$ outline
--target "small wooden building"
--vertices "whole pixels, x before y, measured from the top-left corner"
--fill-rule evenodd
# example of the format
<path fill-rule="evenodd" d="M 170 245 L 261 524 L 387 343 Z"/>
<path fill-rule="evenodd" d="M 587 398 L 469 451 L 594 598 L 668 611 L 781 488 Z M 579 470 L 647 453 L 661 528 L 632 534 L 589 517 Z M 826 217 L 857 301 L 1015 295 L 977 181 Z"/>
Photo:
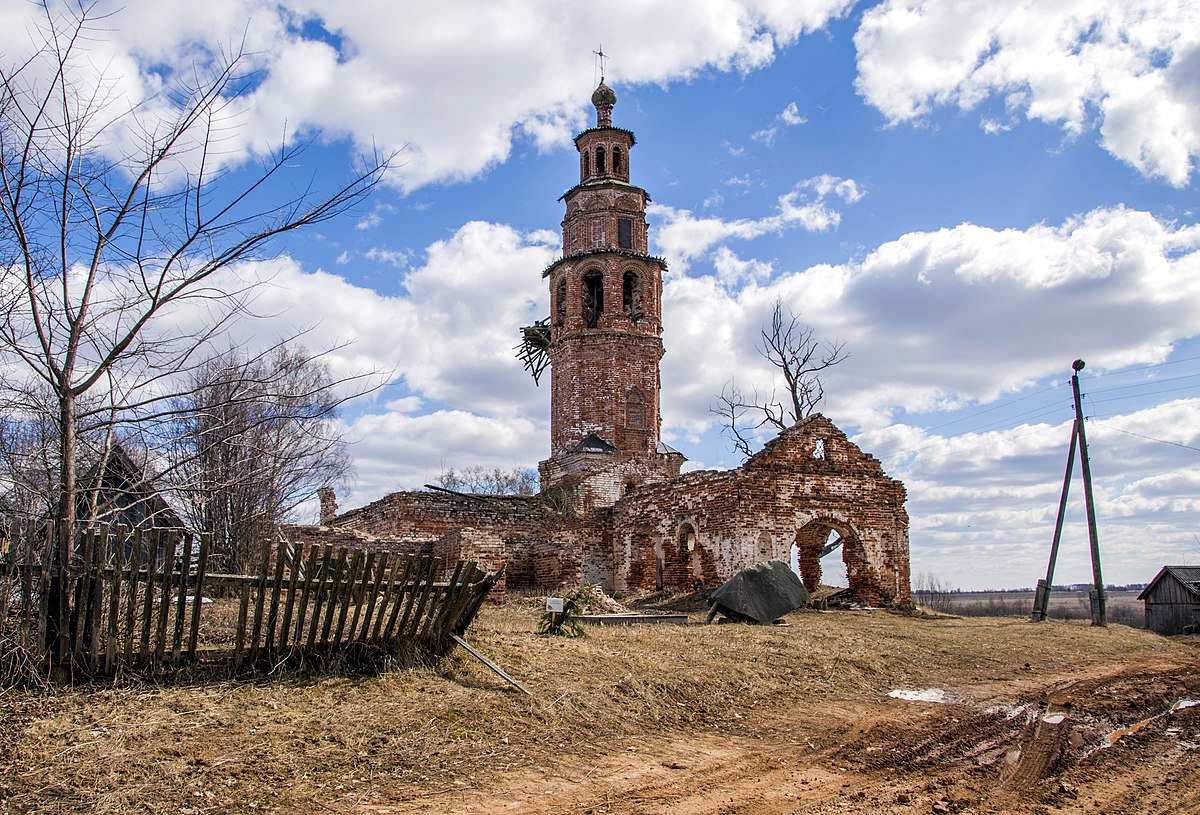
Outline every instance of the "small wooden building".
<path fill-rule="evenodd" d="M 1200 626 L 1200 566 L 1164 566 L 1137 598 L 1145 602 L 1145 628 L 1164 635 L 1181 634 L 1187 626 Z"/>

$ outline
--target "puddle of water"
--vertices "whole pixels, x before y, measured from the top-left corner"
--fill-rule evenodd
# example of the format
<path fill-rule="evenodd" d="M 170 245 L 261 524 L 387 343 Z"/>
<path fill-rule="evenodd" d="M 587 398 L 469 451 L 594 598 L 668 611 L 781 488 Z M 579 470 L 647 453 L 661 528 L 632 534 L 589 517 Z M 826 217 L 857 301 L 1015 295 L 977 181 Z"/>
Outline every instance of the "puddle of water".
<path fill-rule="evenodd" d="M 1164 712 L 1133 724 L 1127 727 L 1117 729 L 1108 734 L 1101 746 L 1102 748 L 1111 747 L 1123 737 L 1135 733 L 1149 724 L 1163 717 L 1191 707 L 1200 706 L 1200 700 L 1180 699 Z"/>
<path fill-rule="evenodd" d="M 1061 724 L 1066 718 L 1066 713 L 1060 712 L 1048 713 L 1042 716 L 1041 721 L 1048 724 Z"/>
<path fill-rule="evenodd" d="M 907 701 L 916 701 L 934 703 L 948 703 L 951 701 L 944 690 L 936 688 L 914 689 L 913 690 L 899 689 L 890 691 L 887 696 Z"/>

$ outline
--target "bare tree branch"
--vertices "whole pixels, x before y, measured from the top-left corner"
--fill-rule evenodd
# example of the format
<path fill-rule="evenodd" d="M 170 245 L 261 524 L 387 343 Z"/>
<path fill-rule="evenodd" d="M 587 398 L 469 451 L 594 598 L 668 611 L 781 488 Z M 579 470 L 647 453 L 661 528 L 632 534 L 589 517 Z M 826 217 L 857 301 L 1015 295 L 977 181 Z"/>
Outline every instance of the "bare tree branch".
<path fill-rule="evenodd" d="M 732 378 L 724 387 L 709 411 L 718 417 L 723 434 L 729 438 L 737 451 L 748 458 L 753 453 L 755 439 L 765 427 L 781 432 L 815 412 L 825 393 L 821 373 L 848 359 L 844 343 L 823 343 L 816 338 L 814 329 L 801 322 L 798 316 L 777 299 L 774 305 L 770 324 L 762 329 L 757 347 L 759 354 L 779 372 L 782 384 L 762 394 L 757 388 L 747 395 Z"/>
<path fill-rule="evenodd" d="M 155 412 L 146 407 L 164 396 L 158 385 L 193 364 L 193 355 L 214 338 L 229 317 L 243 308 L 250 283 L 228 289 L 215 275 L 241 261 L 259 258 L 276 239 L 295 230 L 323 223 L 357 204 L 379 184 L 394 156 L 369 155 L 340 187 L 322 193 L 309 182 L 290 195 L 277 196 L 282 177 L 289 176 L 305 145 L 283 145 L 269 155 L 246 183 L 225 174 L 215 156 L 232 103 L 249 89 L 239 52 L 131 109 L 112 94 L 113 84 L 89 62 L 88 45 L 106 18 L 94 5 L 73 6 L 63 13 L 46 1 L 33 57 L 0 66 L 0 360 L 18 364 L 50 390 L 56 423 L 58 520 L 69 524 L 75 519 L 80 430 L 106 411 L 110 425 Z M 168 320 L 178 306 L 203 302 L 213 313 L 207 328 L 181 335 L 150 328 Z M 104 400 L 104 408 L 80 405 L 82 397 L 110 385 L 122 395 Z"/>

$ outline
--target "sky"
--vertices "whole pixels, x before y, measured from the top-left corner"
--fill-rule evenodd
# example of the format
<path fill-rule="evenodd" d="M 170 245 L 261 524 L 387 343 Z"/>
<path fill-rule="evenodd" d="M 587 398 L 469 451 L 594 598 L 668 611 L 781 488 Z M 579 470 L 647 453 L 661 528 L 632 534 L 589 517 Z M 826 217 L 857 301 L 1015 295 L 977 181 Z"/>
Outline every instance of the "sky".
<path fill-rule="evenodd" d="M 231 101 L 221 143 L 227 183 L 237 184 L 272 147 L 307 144 L 292 170 L 300 183 L 335 184 L 370 150 L 400 151 L 381 188 L 354 213 L 274 245 L 274 256 L 231 270 L 229 280 L 264 277 L 250 319 L 232 328 L 236 343 L 254 348 L 301 329 L 310 347 L 338 347 L 327 358 L 338 375 L 375 371 L 382 387 L 346 405 L 342 417 L 357 472 L 338 497 L 344 509 L 429 483 L 446 467 L 532 467 L 549 453 L 549 387 L 537 387 L 513 354 L 521 327 L 549 314 L 549 294 L 540 272 L 561 253 L 562 194 L 578 180 L 572 136 L 595 122 L 589 98 L 600 76 L 596 50 L 604 50 L 604 79 L 618 93 L 613 122 L 638 136 L 629 158 L 632 182 L 648 190 L 651 253 L 665 257 L 662 437 L 689 458 L 688 469 L 736 467 L 741 461 L 709 410 L 726 381 L 769 390 L 772 372 L 754 349 L 759 331 L 779 298 L 824 340 L 844 343 L 849 359 L 826 374 L 823 412 L 908 489 L 912 573 L 965 589 L 1031 586 L 1045 573 L 1072 427 L 1071 363 L 1085 359 L 1081 378 L 1106 583 L 1148 582 L 1163 564 L 1200 563 L 1200 172 L 1200 4 L 1162 0 L 846 2 L 842 0 L 615 0 L 600 5 L 537 0 L 438 3 L 215 0 L 194 6 L 144 0 L 102 1 L 103 25 L 88 41 L 89 64 L 114 99 L 170 109 L 170 82 L 241 48 L 250 79 L 244 97 Z M 1091 582 L 1091 570 L 1077 463 L 1055 582 Z M 0 54 L 26 49 L 40 11 L 23 0 L 1 0 Z"/>

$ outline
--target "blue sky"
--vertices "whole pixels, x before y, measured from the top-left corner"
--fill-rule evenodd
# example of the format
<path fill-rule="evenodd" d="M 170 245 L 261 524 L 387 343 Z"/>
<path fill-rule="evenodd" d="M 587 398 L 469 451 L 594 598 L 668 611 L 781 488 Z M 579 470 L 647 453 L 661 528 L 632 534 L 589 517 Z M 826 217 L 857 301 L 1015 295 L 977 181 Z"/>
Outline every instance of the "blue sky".
<path fill-rule="evenodd" d="M 548 453 L 548 388 L 536 388 L 511 353 L 520 326 L 549 313 L 540 271 L 560 252 L 561 195 L 578 177 L 571 136 L 591 123 L 596 48 L 604 44 L 607 81 L 619 94 L 613 122 L 637 133 L 631 177 L 651 194 L 651 248 L 670 263 L 664 292 L 663 436 L 700 468 L 739 464 L 707 411 L 726 380 L 770 388 L 770 372 L 755 355 L 753 340 L 779 296 L 825 339 L 845 342 L 851 358 L 827 376 L 824 412 L 908 487 L 913 568 L 965 589 L 1031 585 L 1044 573 L 1070 435 L 1070 362 L 1081 356 L 1106 581 L 1147 582 L 1163 563 L 1200 562 L 1200 248 L 1195 167 L 1200 156 L 1200 9 L 1148 0 L 1002 3 L 685 0 L 590 5 L 549 2 L 340 3 L 218 0 L 190 10 L 132 0 L 112 20 L 110 38 L 93 46 L 120 93 L 138 101 L 154 91 L 147 70 L 181 70 L 245 36 L 258 86 L 240 105 L 225 153 L 234 175 L 267 143 L 311 139 L 297 175 L 336 180 L 364 147 L 404 148 L 387 184 L 357 213 L 275 247 L 280 256 L 238 273 L 271 275 L 255 307 L 264 318 L 238 327 L 238 341 L 253 345 L 306 326 L 310 345 L 352 342 L 330 359 L 338 371 L 388 370 L 390 384 L 344 412 L 358 474 L 339 499 L 346 508 L 431 481 L 445 466 L 533 466 Z M 1076 479 L 1057 581 L 1090 581 L 1080 482 Z M 21 26 L 7 25 L 0 47 L 19 49 Z M 32 13 L 23 1 L 0 3 L 9 18 Z"/>

